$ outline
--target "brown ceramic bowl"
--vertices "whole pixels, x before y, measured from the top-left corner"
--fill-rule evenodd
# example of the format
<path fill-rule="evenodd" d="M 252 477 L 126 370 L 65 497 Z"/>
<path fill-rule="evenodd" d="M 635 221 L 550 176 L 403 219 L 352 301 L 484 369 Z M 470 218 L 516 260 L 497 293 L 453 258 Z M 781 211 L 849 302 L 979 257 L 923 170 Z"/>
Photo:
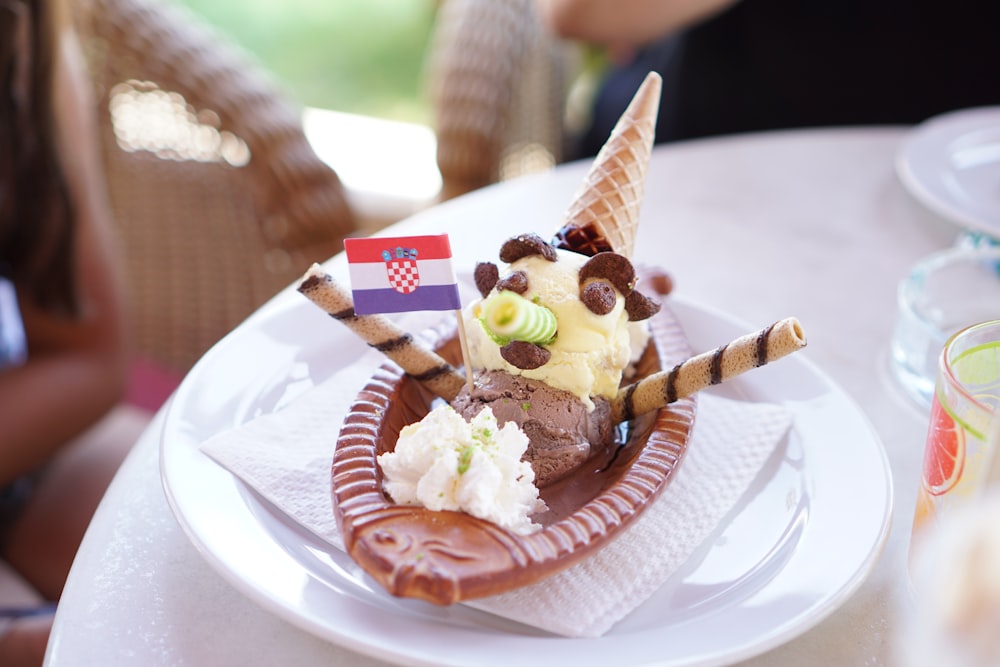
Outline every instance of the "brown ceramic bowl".
<path fill-rule="evenodd" d="M 622 443 L 594 456 L 568 477 L 540 490 L 549 510 L 532 518 L 544 528 L 524 537 L 464 513 L 396 505 L 382 492 L 382 475 L 375 457 L 394 448 L 401 427 L 425 417 L 436 397 L 390 362 L 378 369 L 351 407 L 339 436 L 332 467 L 333 506 L 349 555 L 392 595 L 422 599 L 441 605 L 497 594 L 538 581 L 577 562 L 601 548 L 629 525 L 663 491 L 684 455 L 695 418 L 695 398 L 684 399 L 629 423 L 622 430 Z M 674 365 L 692 355 L 682 329 L 672 312 L 666 306 L 650 320 L 652 340 L 638 366 L 636 378 Z M 435 348 L 452 363 L 461 364 L 460 352 L 453 328 L 436 332 Z"/>

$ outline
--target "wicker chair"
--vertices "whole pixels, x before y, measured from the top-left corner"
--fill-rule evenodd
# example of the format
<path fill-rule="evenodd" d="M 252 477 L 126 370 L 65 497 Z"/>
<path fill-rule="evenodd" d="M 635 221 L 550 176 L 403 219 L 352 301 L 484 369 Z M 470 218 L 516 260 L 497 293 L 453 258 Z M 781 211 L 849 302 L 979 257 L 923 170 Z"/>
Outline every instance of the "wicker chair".
<path fill-rule="evenodd" d="M 99 106 L 101 143 L 126 267 L 138 354 L 180 377 L 211 346 L 261 304 L 299 276 L 311 262 L 324 260 L 342 249 L 342 239 L 355 230 L 354 218 L 337 175 L 314 154 L 302 131 L 300 114 L 253 62 L 181 8 L 151 0 L 77 0 L 74 16 Z"/>
<path fill-rule="evenodd" d="M 575 48 L 548 35 L 534 12 L 532 0 L 444 0 L 440 5 L 428 57 L 428 83 L 437 139 L 437 159 L 443 182 L 441 199 L 447 199 L 495 182 L 546 169 L 562 161 L 565 154 L 564 119 L 571 79 L 579 68 L 579 54 Z"/>

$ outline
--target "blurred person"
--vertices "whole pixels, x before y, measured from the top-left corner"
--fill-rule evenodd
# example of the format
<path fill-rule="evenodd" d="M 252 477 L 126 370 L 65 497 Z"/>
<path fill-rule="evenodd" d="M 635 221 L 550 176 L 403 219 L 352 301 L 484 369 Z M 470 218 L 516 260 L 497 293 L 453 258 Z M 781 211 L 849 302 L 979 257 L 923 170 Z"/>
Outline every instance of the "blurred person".
<path fill-rule="evenodd" d="M 51 623 L 52 603 L 57 602 L 79 543 L 105 488 L 146 421 L 148 415 L 118 404 L 124 392 L 128 354 L 122 287 L 115 257 L 111 215 L 98 154 L 96 118 L 80 51 L 63 6 L 55 0 L 0 0 L 0 305 L 0 556 L 36 593 L 37 606 L 12 608 L 0 598 L 0 665 L 41 665 Z"/>
<path fill-rule="evenodd" d="M 664 81 L 656 141 L 663 142 L 734 133 L 803 127 L 917 123 L 944 112 L 967 107 L 1000 104 L 1000 87 L 995 84 L 1000 64 L 1000 40 L 995 37 L 1000 20 L 1000 4 L 961 0 L 945 3 L 927 0 L 839 0 L 832 2 L 789 0 L 536 0 L 539 16 L 556 35 L 604 48 L 611 63 L 594 100 L 591 119 L 575 158 L 596 154 L 648 70 L 660 72 Z"/>

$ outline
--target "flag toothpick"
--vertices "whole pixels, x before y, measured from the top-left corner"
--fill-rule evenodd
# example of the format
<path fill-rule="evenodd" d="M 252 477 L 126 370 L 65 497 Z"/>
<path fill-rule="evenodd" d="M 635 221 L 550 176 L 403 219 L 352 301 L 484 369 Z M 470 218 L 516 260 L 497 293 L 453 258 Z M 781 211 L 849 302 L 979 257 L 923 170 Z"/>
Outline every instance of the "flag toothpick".
<path fill-rule="evenodd" d="M 400 364 L 409 375 L 431 379 L 423 381 L 433 392 L 451 402 L 458 394 L 463 383 L 472 391 L 473 376 L 457 281 L 451 262 L 452 256 L 448 235 L 443 234 L 430 236 L 380 237 L 344 240 L 351 285 L 350 294 L 317 264 L 300 281 L 299 291 L 334 317 L 343 322 L 367 342 Z M 465 369 L 465 377 L 433 351 L 422 347 L 383 314 L 422 310 L 454 310 L 458 323 L 458 336 Z"/>

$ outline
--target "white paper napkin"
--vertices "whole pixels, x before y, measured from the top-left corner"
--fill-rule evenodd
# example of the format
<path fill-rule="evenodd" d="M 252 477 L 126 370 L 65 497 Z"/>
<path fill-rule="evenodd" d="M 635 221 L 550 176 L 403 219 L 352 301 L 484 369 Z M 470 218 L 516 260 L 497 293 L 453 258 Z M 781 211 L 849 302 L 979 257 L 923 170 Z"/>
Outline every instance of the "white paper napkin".
<path fill-rule="evenodd" d="M 789 429 L 792 417 L 783 406 L 731 400 L 704 393 L 700 397 L 696 421 L 686 458 L 661 497 L 616 540 L 580 564 L 533 585 L 465 604 L 564 636 L 601 636 L 655 592 L 700 546 L 738 502 Z M 343 550 L 333 513 L 329 483 L 332 454 L 341 422 L 351 402 L 368 379 L 373 363 L 359 363 L 337 374 L 336 378 L 306 392 L 279 411 L 258 418 L 234 430 L 224 432 L 203 443 L 203 451 L 250 485 L 296 522 Z"/>

